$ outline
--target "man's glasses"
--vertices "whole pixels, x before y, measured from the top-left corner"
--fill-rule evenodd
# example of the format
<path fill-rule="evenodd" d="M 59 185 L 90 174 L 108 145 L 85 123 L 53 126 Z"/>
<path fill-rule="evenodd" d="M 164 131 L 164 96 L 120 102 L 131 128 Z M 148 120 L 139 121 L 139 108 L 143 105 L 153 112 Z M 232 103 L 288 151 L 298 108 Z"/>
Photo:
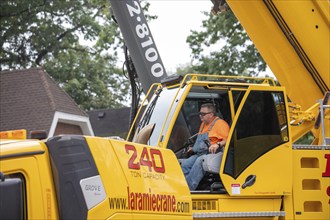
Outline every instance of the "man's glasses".
<path fill-rule="evenodd" d="M 206 112 L 208 113 L 204 112 L 199 112 L 200 117 L 201 116 L 204 116 L 211 113 L 213 112 Z"/>

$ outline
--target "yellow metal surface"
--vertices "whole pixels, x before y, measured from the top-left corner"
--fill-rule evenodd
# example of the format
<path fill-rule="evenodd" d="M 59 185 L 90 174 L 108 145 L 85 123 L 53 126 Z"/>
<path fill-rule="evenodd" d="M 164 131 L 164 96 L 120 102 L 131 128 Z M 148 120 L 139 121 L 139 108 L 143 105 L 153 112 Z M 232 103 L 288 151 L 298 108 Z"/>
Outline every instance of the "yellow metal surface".
<path fill-rule="evenodd" d="M 310 107 L 318 100 L 323 97 L 324 91 L 322 92 L 317 85 L 292 46 L 271 14 L 262 0 L 227 0 L 227 2 L 241 23 L 278 80 L 282 85 L 286 87 L 289 98 L 294 102 L 300 104 L 304 110 Z M 274 3 L 287 24 L 291 30 L 290 34 L 295 36 L 302 48 L 321 78 L 329 89 L 330 85 L 330 69 L 329 52 L 330 48 L 329 31 L 329 1 L 308 1 L 290 0 L 284 1 L 280 0 L 266 1 L 267 2 Z"/>
<path fill-rule="evenodd" d="M 154 219 L 160 217 L 163 219 L 192 219 L 192 213 L 190 192 L 187 186 L 185 179 L 177 162 L 173 163 L 176 159 L 172 151 L 166 149 L 154 148 L 144 145 L 134 144 L 127 142 L 105 139 L 107 138 L 86 137 L 96 163 L 107 195 L 106 199 L 88 211 L 88 219 Z M 30 219 L 56 219 L 59 217 L 48 152 L 42 141 L 25 141 L 15 142 L 11 141 L 1 145 L 0 159 L 0 171 L 6 175 L 13 174 L 22 174 L 24 181 L 26 196 L 27 217 Z M 139 168 L 133 167 L 139 163 Z"/>
<path fill-rule="evenodd" d="M 295 217 L 295 219 L 329 219 L 330 213 L 330 150 L 293 150 L 293 168 L 294 172 L 293 187 L 293 202 Z"/>
<path fill-rule="evenodd" d="M 236 84 L 237 86 L 239 81 L 246 82 L 241 84 L 246 85 L 246 83 L 253 84 L 257 84 L 259 85 L 264 84 L 272 86 L 276 85 L 275 80 L 269 77 L 257 77 L 239 76 L 235 76 L 215 75 L 211 75 L 199 73 L 200 74 L 186 74 L 184 78 L 181 82 L 181 87 L 183 87 L 186 83 L 190 82 L 194 82 L 195 85 L 197 81 L 198 82 L 206 84 L 209 84 L 213 82 L 215 84 L 219 84 L 219 81 L 222 81 L 222 84 L 232 85 Z M 230 80 L 235 80 L 238 81 L 234 83 L 230 83 Z M 228 82 L 225 81 L 228 80 Z"/>
<path fill-rule="evenodd" d="M 245 212 L 268 211 L 280 211 L 281 199 L 282 198 L 278 197 L 265 196 L 262 198 L 251 198 L 247 197 L 243 198 L 234 198 L 227 195 L 200 195 L 196 194 L 192 195 L 193 203 L 193 211 L 196 212 Z"/>
<path fill-rule="evenodd" d="M 37 152 L 41 152 L 45 151 L 45 148 L 41 145 L 40 145 L 38 141 L 24 140 L 6 140 L 0 139 L 0 155 L 3 157 L 10 157 L 11 155 L 22 154 L 29 154 Z"/>
<path fill-rule="evenodd" d="M 224 156 L 220 168 L 220 177 L 229 195 L 234 196 L 254 196 L 258 197 L 269 196 L 290 195 L 292 192 L 292 170 L 286 168 L 291 166 L 292 162 L 292 153 L 291 148 L 292 144 L 290 140 L 289 141 L 280 146 L 275 148 L 263 155 L 248 166 L 248 168 L 241 173 L 236 179 L 224 173 L 224 169 L 229 142 L 227 142 L 224 152 Z M 284 89 L 271 87 L 267 88 L 259 86 L 250 86 L 242 100 L 244 103 L 251 89 L 263 91 L 267 90 L 276 91 L 280 91 Z M 253 186 L 235 191 L 238 187 L 240 188 L 244 183 L 249 175 L 254 175 L 258 178 Z M 233 119 L 232 124 L 235 124 L 238 119 L 242 106 L 237 111 L 236 115 Z M 234 134 L 232 132 L 228 138 L 230 140 Z M 260 142 L 268 141 L 261 138 L 260 136 Z M 281 162 L 279 164 L 279 157 Z"/>
<path fill-rule="evenodd" d="M 154 147 L 117 140 L 108 140 L 103 138 L 87 137 L 87 141 L 89 145 L 94 158 L 107 194 L 107 203 L 109 203 L 108 210 L 104 210 L 104 214 L 115 218 L 115 215 L 127 215 L 132 214 L 134 218 L 138 218 L 143 216 L 143 219 L 152 218 L 156 216 L 164 216 L 165 219 L 191 219 L 191 201 L 190 192 L 178 162 L 172 151 Z"/>
<path fill-rule="evenodd" d="M 278 10 L 293 34 L 301 47 L 308 57 L 312 64 L 320 75 L 320 76 L 326 83 L 329 89 L 330 83 L 330 40 L 329 36 L 330 24 L 330 5 L 329 1 L 320 0 L 300 1 L 295 0 L 287 1 L 273 1 Z"/>
<path fill-rule="evenodd" d="M 250 212 L 257 211 L 278 211 L 280 210 L 281 200 L 279 196 L 278 198 L 270 199 L 265 198 L 261 199 L 251 199 L 247 198 L 241 199 L 227 199 L 219 200 L 219 211 L 229 212 L 230 211 L 243 212 L 247 211 L 245 212 L 252 211 Z"/>
<path fill-rule="evenodd" d="M 0 159 L 0 171 L 6 175 L 10 174 L 17 175 L 22 175 L 24 184 L 24 191 L 26 194 L 24 205 L 27 210 L 27 219 L 58 219 L 58 213 L 55 195 L 55 190 L 53 184 L 53 180 L 51 175 L 51 171 L 47 153 L 42 142 L 29 141 L 27 142 L 12 142 L 11 144 L 1 145 L 0 148 L 1 149 L 0 153 L 1 157 L 13 155 L 21 155 L 25 153 L 30 154 L 30 155 L 23 157 L 15 156 L 17 157 L 6 158 Z M 31 152 L 41 152 L 45 152 L 41 154 L 31 154 Z"/>
<path fill-rule="evenodd" d="M 293 135 L 291 137 L 293 144 L 309 131 L 313 130 L 317 115 L 318 115 L 319 111 L 319 105 L 320 104 L 316 103 L 308 109 L 304 111 L 301 110 L 300 107 L 291 106 L 289 107 L 290 111 L 291 134 Z"/>
<path fill-rule="evenodd" d="M 330 219 L 330 150 L 292 150 L 292 137 L 294 141 L 312 127 L 313 120 L 309 119 L 308 123 L 301 127 L 291 129 L 289 135 L 290 141 L 266 153 L 252 163 L 235 178 L 224 173 L 225 157 L 222 161 L 220 172 L 221 179 L 228 193 L 223 195 L 213 195 L 207 194 L 191 195 L 184 176 L 173 152 L 164 148 L 169 138 L 169 133 L 165 134 L 163 139 L 158 141 L 161 148 L 104 138 L 86 137 L 89 146 L 106 192 L 106 199 L 88 211 L 88 219 L 192 219 L 192 213 L 211 212 L 243 212 L 278 211 L 285 210 L 287 219 Z M 324 88 L 330 87 L 329 41 L 329 1 L 261 0 L 226 0 L 244 27 L 277 78 L 286 89 L 290 99 L 301 106 L 303 111 L 310 108 L 313 115 L 317 114 L 315 102 L 323 97 Z M 1 141 L 0 152 L 0 171 L 6 174 L 19 174 L 23 176 L 26 195 L 27 219 L 55 219 L 59 217 L 48 152 L 43 142 L 35 141 Z M 272 79 L 264 79 L 259 86 L 252 77 L 250 89 L 247 84 L 235 84 L 247 90 L 242 102 L 245 101 L 251 89 L 263 91 L 286 91 L 282 88 L 274 87 Z M 290 43 L 265 4 L 273 5 L 289 29 L 289 35 L 295 39 L 303 58 L 299 57 L 296 49 Z M 189 75 L 182 81 L 189 87 L 193 85 L 206 86 L 210 89 L 217 89 L 218 82 L 204 82 L 198 79 L 207 75 Z M 0 137 L 22 139 L 26 138 L 26 132 L 0 133 Z M 253 174 L 257 176 L 256 182 L 251 186 L 243 189 L 242 186 L 248 176 Z M 236 113 L 232 108 L 231 115 L 238 114 L 232 119 L 234 125 L 242 108 L 238 108 Z M 173 109 L 167 113 L 167 117 L 178 115 L 180 109 Z M 168 120 L 170 130 L 174 125 L 174 121 Z M 234 83 L 223 83 L 229 89 Z M 148 93 L 160 86 L 156 84 Z M 180 99 L 179 107 L 185 100 Z M 164 124 L 161 132 L 166 132 Z M 300 114 L 307 118 L 309 114 Z M 228 154 L 226 146 L 224 155 Z M 306 64 L 302 59 L 311 62 Z M 319 82 L 324 83 L 321 89 Z M 309 73 L 312 68 L 314 75 Z M 191 77 L 190 83 L 187 77 Z"/>

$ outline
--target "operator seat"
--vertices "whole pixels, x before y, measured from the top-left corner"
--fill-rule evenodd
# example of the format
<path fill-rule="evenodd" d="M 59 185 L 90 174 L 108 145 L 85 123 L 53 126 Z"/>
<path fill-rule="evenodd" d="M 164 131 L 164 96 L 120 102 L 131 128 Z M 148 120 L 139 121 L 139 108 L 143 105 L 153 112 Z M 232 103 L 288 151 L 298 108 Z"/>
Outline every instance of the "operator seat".
<path fill-rule="evenodd" d="M 219 174 L 220 166 L 222 159 L 223 152 L 221 151 L 215 154 L 208 154 L 204 156 L 204 159 L 202 165 L 205 172 L 207 172 L 215 174 Z"/>
<path fill-rule="evenodd" d="M 206 189 L 204 188 L 210 189 L 210 193 L 226 194 L 227 192 L 224 187 L 221 181 L 220 176 L 220 167 L 222 160 L 224 147 L 220 151 L 214 154 L 210 154 L 204 155 L 204 159 L 202 163 L 203 169 L 205 172 L 205 174 L 201 182 L 201 184 L 197 187 L 200 189 Z M 220 111 L 219 115 L 220 115 L 221 120 L 222 119 L 226 121 L 227 122 L 230 127 L 231 125 L 231 120 L 226 120 L 224 118 Z"/>
<path fill-rule="evenodd" d="M 223 150 L 221 150 L 221 151 L 215 154 L 211 154 L 203 155 L 204 159 L 202 163 L 203 169 L 205 172 L 205 174 L 202 180 L 197 188 L 202 190 L 209 189 L 211 193 L 225 194 L 227 193 L 222 183 L 219 175 L 220 167 L 222 159 L 223 154 Z"/>

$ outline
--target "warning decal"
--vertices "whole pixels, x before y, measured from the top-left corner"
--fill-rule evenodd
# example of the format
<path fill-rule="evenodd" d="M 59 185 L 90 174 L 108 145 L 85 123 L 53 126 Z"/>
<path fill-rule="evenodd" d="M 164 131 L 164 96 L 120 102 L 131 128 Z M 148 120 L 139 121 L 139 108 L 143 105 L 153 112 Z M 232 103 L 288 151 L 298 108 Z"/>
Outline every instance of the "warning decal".
<path fill-rule="evenodd" d="M 239 195 L 240 193 L 240 184 L 231 184 L 231 191 L 233 195 Z"/>

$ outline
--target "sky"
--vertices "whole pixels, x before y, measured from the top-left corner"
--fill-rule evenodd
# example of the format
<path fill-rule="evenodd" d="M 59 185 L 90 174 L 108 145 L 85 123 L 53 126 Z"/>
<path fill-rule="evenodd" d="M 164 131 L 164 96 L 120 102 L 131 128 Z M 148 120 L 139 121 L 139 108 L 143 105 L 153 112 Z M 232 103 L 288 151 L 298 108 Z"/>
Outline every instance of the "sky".
<path fill-rule="evenodd" d="M 189 64 L 191 60 L 191 51 L 187 42 L 186 39 L 190 34 L 192 30 L 201 30 L 202 23 L 207 17 L 201 12 L 210 12 L 213 5 L 210 0 L 145 0 L 151 3 L 148 13 L 151 15 L 158 15 L 157 19 L 148 22 L 149 28 L 153 37 L 159 53 L 167 72 L 167 74 L 172 74 L 176 73 L 176 69 L 181 65 Z M 267 68 L 265 73 L 260 73 L 260 77 L 266 74 L 274 77 L 269 68 Z M 213 48 L 204 48 L 206 53 L 211 51 Z"/>
<path fill-rule="evenodd" d="M 206 20 L 206 16 L 202 14 L 202 11 L 210 11 L 212 6 L 212 2 L 208 0 L 147 0 L 150 2 L 149 15 L 158 15 L 158 18 L 149 22 L 148 24 L 151 32 L 164 65 L 168 73 L 175 73 L 177 67 L 180 65 L 189 63 L 191 59 L 191 51 L 188 44 L 186 41 L 187 36 L 190 35 L 190 30 L 200 30 L 202 24 L 202 20 Z"/>

